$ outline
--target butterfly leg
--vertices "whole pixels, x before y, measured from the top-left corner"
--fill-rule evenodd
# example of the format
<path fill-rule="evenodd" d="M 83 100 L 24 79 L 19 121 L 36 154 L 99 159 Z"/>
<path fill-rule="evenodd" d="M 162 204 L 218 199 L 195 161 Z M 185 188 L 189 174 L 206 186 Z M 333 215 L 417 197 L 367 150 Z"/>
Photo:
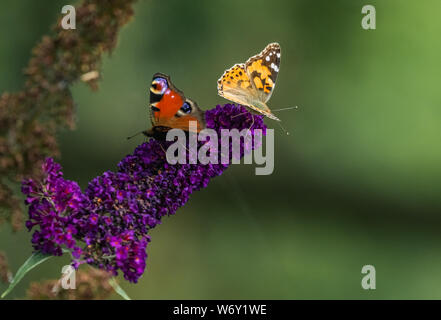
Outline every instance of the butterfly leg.
<path fill-rule="evenodd" d="M 255 115 L 251 114 L 252 120 L 252 122 L 250 126 L 247 131 L 247 134 L 245 135 L 248 135 L 250 130 L 254 124 L 254 116 Z M 243 113 L 241 113 L 233 116 L 230 118 L 233 118 L 249 113 L 248 111 Z"/>
<path fill-rule="evenodd" d="M 252 127 L 254 124 L 254 116 L 255 115 L 251 114 L 252 120 L 252 122 L 249 128 L 248 128 L 246 136 L 248 136 Z"/>
<path fill-rule="evenodd" d="M 166 153 L 166 151 L 163 146 L 162 143 L 159 142 L 159 144 L 161 148 L 164 152 L 165 155 Z"/>
<path fill-rule="evenodd" d="M 242 113 L 241 113 L 231 117 L 232 118 L 234 118 L 248 113 L 249 112 L 244 112 Z"/>

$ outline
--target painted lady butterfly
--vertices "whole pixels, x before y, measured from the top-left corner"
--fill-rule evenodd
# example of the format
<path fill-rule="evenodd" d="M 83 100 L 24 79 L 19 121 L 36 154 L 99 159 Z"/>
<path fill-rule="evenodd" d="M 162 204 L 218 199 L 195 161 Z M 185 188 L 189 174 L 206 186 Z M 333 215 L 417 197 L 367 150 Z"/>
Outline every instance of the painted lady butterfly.
<path fill-rule="evenodd" d="M 225 71 L 221 78 L 218 81 L 218 94 L 223 97 L 234 102 L 244 105 L 272 119 L 280 121 L 271 111 L 266 103 L 270 98 L 273 91 L 279 70 L 281 53 L 280 45 L 277 43 L 272 43 L 267 45 L 265 49 L 260 53 L 248 59 L 245 64 L 236 64 L 231 68 Z"/>

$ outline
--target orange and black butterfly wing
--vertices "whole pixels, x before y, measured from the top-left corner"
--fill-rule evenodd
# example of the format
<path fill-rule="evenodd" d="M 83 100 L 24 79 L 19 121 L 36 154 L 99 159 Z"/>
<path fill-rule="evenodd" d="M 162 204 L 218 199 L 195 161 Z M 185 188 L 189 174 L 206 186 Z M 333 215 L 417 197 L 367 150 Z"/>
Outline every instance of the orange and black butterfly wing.
<path fill-rule="evenodd" d="M 173 128 L 189 131 L 189 121 L 197 121 L 197 132 L 205 128 L 204 114 L 193 100 L 186 98 L 182 91 L 175 87 L 171 81 L 169 76 L 161 73 L 156 73 L 153 77 L 150 89 L 150 107 L 152 128 L 146 132 L 146 135 L 158 138 L 166 135 L 167 131 Z"/>
<path fill-rule="evenodd" d="M 246 63 L 245 62 L 246 71 L 253 85 L 258 93 L 260 100 L 266 103 L 270 98 L 274 89 L 279 70 L 281 57 L 281 49 L 279 43 L 269 43 L 262 52 L 248 59 Z"/>

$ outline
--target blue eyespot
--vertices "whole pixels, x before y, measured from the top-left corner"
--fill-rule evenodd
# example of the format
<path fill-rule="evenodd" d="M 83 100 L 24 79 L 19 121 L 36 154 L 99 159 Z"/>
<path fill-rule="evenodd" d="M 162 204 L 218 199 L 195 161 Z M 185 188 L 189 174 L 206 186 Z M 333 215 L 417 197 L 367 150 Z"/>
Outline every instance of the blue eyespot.
<path fill-rule="evenodd" d="M 185 113 L 186 114 L 187 114 L 191 113 L 192 109 L 190 105 L 186 102 L 182 105 L 181 110 L 181 111 Z"/>
<path fill-rule="evenodd" d="M 151 87 L 151 91 L 155 94 L 160 95 L 164 94 L 168 87 L 166 79 L 158 77 L 158 78 L 153 79 Z"/>

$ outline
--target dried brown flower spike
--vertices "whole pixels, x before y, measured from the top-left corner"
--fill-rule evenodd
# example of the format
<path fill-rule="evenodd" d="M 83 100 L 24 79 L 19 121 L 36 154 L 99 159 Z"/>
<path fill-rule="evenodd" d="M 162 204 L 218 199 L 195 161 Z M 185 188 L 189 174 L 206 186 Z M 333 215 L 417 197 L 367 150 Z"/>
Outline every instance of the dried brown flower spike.
<path fill-rule="evenodd" d="M 55 137 L 56 132 L 63 128 L 73 129 L 75 124 L 74 104 L 69 87 L 78 80 L 84 81 L 94 90 L 98 89 L 99 71 L 103 53 L 112 51 L 116 44 L 119 31 L 132 17 L 134 0 L 114 0 L 110 1 L 92 0 L 84 0 L 76 8 L 76 29 L 64 30 L 61 26 L 62 15 L 53 29 L 53 35 L 43 37 L 33 50 L 29 64 L 25 70 L 26 80 L 22 91 L 15 93 L 3 93 L 0 97 L 0 178 L 0 222 L 6 220 L 13 224 L 15 231 L 22 226 L 22 215 L 19 204 L 11 187 L 25 176 L 37 175 L 42 162 L 48 156 L 58 156 L 58 147 Z"/>

